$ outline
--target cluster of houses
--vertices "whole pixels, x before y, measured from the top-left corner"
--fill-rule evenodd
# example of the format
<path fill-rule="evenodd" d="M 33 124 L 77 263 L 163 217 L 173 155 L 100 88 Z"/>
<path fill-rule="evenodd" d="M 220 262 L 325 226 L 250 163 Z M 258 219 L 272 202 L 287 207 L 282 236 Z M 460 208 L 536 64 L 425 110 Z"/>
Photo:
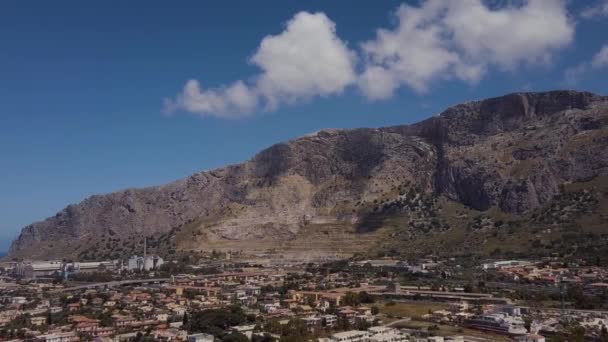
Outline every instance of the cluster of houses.
<path fill-rule="evenodd" d="M 36 341 L 79 341 L 86 337 L 101 341 L 127 341 L 135 337 L 138 333 L 148 332 L 158 341 L 186 341 L 189 335 L 182 328 L 184 314 L 192 309 L 220 308 L 230 305 L 239 304 L 245 307 L 255 306 L 263 285 L 281 285 L 284 274 L 274 272 L 244 272 L 226 273 L 205 277 L 188 276 L 176 277 L 169 283 L 161 284 L 147 284 L 133 287 L 99 288 L 91 288 L 66 292 L 57 292 L 65 289 L 63 285 L 33 281 L 27 284 L 18 284 L 0 283 L 0 290 L 8 295 L 0 296 L 0 330 L 4 329 L 4 334 L 13 327 L 15 321 L 21 321 L 20 333 Z M 238 331 L 246 335 L 254 331 L 252 326 L 242 328 Z M 21 295 L 9 295 L 17 292 Z"/>
<path fill-rule="evenodd" d="M 591 266 L 581 266 L 573 264 L 565 264 L 561 262 L 536 262 L 511 260 L 509 261 L 499 261 L 483 264 L 484 270 L 491 270 L 498 273 L 515 282 L 523 282 L 540 285 L 551 285 L 568 284 L 580 286 L 591 292 L 600 292 L 608 290 L 608 269 L 603 267 Z"/>
<path fill-rule="evenodd" d="M 400 284 L 389 269 L 402 269 L 432 274 L 444 274 L 448 268 L 445 263 L 430 259 L 411 264 L 389 258 L 351 262 L 350 266 L 357 269 L 370 267 L 384 270 L 373 275 L 355 276 L 347 271 L 327 272 L 311 272 L 305 264 L 298 267 L 265 267 L 257 265 L 233 265 L 205 275 L 181 274 L 168 278 L 136 279 L 140 274 L 132 274 L 120 281 L 70 287 L 64 283 L 42 281 L 44 277 L 57 272 L 93 272 L 101 270 L 118 271 L 150 271 L 158 268 L 164 261 L 156 256 L 134 257 L 125 263 L 109 261 L 81 263 L 48 262 L 10 264 L 5 276 L 0 276 L 0 340 L 62 342 L 87 340 L 102 341 L 130 341 L 145 333 L 156 341 L 215 341 L 214 336 L 202 333 L 188 334 L 184 321 L 192 310 L 217 309 L 237 305 L 248 315 L 256 318 L 256 322 L 234 326 L 230 330 L 244 335 L 250 340 L 256 335 L 267 334 L 279 340 L 277 332 L 266 331 L 264 322 L 275 321 L 283 327 L 296 320 L 303 323 L 311 336 L 319 337 L 319 342 L 417 342 L 470 341 L 467 336 L 434 336 L 432 332 L 424 333 L 395 326 L 396 320 L 407 322 L 408 317 L 386 317 L 373 302 L 404 301 L 418 300 L 442 302 L 445 309 L 431 311 L 416 318 L 429 324 L 458 327 L 470 326 L 481 329 L 490 320 L 518 333 L 518 341 L 543 342 L 543 334 L 551 334 L 563 329 L 560 311 L 515 308 L 508 300 L 489 293 L 472 293 L 459 286 L 440 288 Z M 532 262 L 509 260 L 482 264 L 483 272 L 497 272 L 508 277 L 525 276 L 541 279 L 551 275 L 587 284 L 601 284 L 606 278 L 605 269 L 593 267 L 567 268 L 557 264 L 540 265 Z M 606 313 L 579 311 L 568 312 L 590 331 L 600 331 L 608 320 Z M 533 318 L 531 328 L 523 328 L 522 314 Z M 361 300 L 363 293 L 369 301 Z"/>

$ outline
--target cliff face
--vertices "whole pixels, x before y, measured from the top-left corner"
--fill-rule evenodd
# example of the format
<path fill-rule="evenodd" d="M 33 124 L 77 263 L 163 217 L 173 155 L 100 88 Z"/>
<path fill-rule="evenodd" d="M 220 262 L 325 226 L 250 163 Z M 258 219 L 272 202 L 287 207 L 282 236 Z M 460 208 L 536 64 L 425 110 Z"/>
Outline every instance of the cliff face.
<path fill-rule="evenodd" d="M 541 93 L 521 93 L 453 106 L 437 116 L 413 125 L 376 129 L 326 130 L 288 142 L 278 144 L 262 151 L 247 162 L 193 175 L 188 178 L 157 187 L 127 190 L 105 195 L 95 195 L 76 205 L 70 205 L 53 217 L 25 227 L 10 249 L 9 257 L 24 258 L 119 256 L 137 249 L 142 236 L 150 236 L 160 250 L 202 250 L 212 248 L 288 248 L 314 251 L 316 243 L 308 240 L 306 245 L 290 243 L 316 236 L 313 228 L 324 227 L 321 235 L 344 230 L 354 235 L 340 243 L 365 246 L 366 237 L 358 235 L 357 231 L 378 230 L 364 227 L 370 215 L 380 213 L 379 203 L 388 204 L 408 192 L 438 196 L 481 212 L 494 208 L 511 215 L 523 215 L 552 201 L 562 190 L 564 184 L 583 182 L 608 175 L 608 98 L 588 93 L 564 91 Z M 382 242 L 383 236 L 379 236 L 368 244 Z"/>

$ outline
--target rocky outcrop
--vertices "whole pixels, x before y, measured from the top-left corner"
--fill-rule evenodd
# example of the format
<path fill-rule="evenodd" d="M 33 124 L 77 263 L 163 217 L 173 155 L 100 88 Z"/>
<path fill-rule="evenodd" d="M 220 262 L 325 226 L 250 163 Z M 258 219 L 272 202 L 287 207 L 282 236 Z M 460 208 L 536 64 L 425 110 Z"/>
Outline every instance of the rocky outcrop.
<path fill-rule="evenodd" d="M 127 241 L 146 236 L 162 236 L 173 233 L 194 222 L 204 241 L 263 239 L 289 240 L 295 238 L 306 225 L 336 223 L 353 225 L 361 221 L 363 213 L 405 186 L 427 193 L 440 194 L 477 210 L 496 207 L 508 213 L 521 213 L 541 206 L 559 193 L 561 184 L 588 180 L 608 173 L 608 98 L 584 92 L 555 91 L 542 93 L 520 93 L 453 106 L 439 115 L 416 124 L 378 129 L 326 130 L 265 149 L 247 162 L 197 174 L 162 186 L 127 190 L 105 195 L 94 195 L 77 204 L 70 205 L 53 217 L 25 227 L 11 246 L 9 256 L 19 258 L 73 257 L 83 253 L 104 238 L 110 252 L 128 246 Z M 197 240 L 176 244 L 173 248 L 196 248 Z"/>

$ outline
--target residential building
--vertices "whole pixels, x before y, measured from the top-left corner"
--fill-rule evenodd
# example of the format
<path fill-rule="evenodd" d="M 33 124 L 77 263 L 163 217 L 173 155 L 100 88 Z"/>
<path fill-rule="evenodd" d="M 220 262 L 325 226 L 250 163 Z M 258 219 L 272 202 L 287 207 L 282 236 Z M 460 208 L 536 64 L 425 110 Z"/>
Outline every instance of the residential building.
<path fill-rule="evenodd" d="M 80 340 L 78 336 L 77 336 L 75 332 L 64 332 L 62 333 L 56 333 L 41 335 L 36 337 L 36 341 L 43 342 L 76 342 Z"/>
<path fill-rule="evenodd" d="M 331 335 L 330 340 L 333 342 L 365 342 L 370 337 L 370 333 L 366 331 L 356 330 L 349 331 L 341 332 Z"/>
<path fill-rule="evenodd" d="M 214 336 L 209 334 L 201 333 L 197 334 L 189 335 L 188 338 L 187 342 L 213 342 L 214 340 Z"/>

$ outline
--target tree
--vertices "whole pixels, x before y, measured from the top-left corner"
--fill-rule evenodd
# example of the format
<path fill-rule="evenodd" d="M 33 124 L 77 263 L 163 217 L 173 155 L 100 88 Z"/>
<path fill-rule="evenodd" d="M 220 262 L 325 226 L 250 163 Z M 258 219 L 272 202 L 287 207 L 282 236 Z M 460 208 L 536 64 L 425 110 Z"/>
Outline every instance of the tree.
<path fill-rule="evenodd" d="M 107 311 L 106 312 L 102 312 L 96 315 L 93 316 L 100 321 L 100 325 L 103 327 L 109 327 L 113 326 L 114 322 L 111 312 Z"/>
<path fill-rule="evenodd" d="M 282 327 L 278 319 L 272 319 L 268 321 L 267 322 L 264 327 L 266 331 L 269 331 L 270 333 L 277 334 L 281 334 L 282 330 Z"/>
<path fill-rule="evenodd" d="M 222 339 L 223 342 L 248 342 L 249 340 L 247 336 L 239 332 L 232 332 L 232 333 L 225 335 Z"/>
<path fill-rule="evenodd" d="M 251 341 L 254 342 L 274 342 L 275 340 L 272 336 L 268 334 L 260 335 L 254 334 Z"/>
<path fill-rule="evenodd" d="M 364 320 L 360 320 L 355 324 L 355 328 L 358 330 L 366 330 L 371 327 L 371 324 Z"/>
<path fill-rule="evenodd" d="M 218 309 L 213 309 L 191 312 L 187 318 L 188 323 L 185 327 L 189 332 L 194 333 L 199 332 L 211 334 L 217 337 L 222 337 L 227 334 L 227 331 L 230 327 L 242 324 L 247 321 L 247 318 L 240 307 L 236 306 L 229 306 L 229 307 Z"/>
<path fill-rule="evenodd" d="M 358 301 L 361 303 L 370 304 L 370 303 L 374 303 L 374 298 L 370 294 L 365 291 L 363 291 L 359 293 L 358 297 Z"/>
<path fill-rule="evenodd" d="M 356 306 L 359 304 L 359 296 L 356 294 L 352 292 L 346 292 L 343 299 L 343 302 L 345 305 Z"/>
<path fill-rule="evenodd" d="M 371 310 L 372 315 L 376 315 L 379 314 L 379 308 L 377 306 L 373 306 L 372 305 Z"/>
<path fill-rule="evenodd" d="M 349 320 L 342 317 L 338 317 L 336 325 L 336 327 L 340 330 L 346 331 L 351 329 L 351 325 L 349 321 Z"/>
<path fill-rule="evenodd" d="M 553 337 L 552 341 L 561 342 L 585 342 L 585 332 L 586 334 L 585 328 L 579 325 L 573 325 L 568 327 L 563 331 L 559 333 Z"/>
<path fill-rule="evenodd" d="M 192 300 L 196 298 L 196 294 L 197 294 L 195 290 L 189 289 L 185 289 L 184 294 L 184 295 L 187 299 Z"/>
<path fill-rule="evenodd" d="M 607 325 L 602 325 L 601 332 L 600 331 L 599 341 L 602 342 L 608 342 L 608 328 L 605 326 Z"/>
<path fill-rule="evenodd" d="M 308 336 L 309 332 L 308 333 L 308 328 L 305 322 L 300 319 L 296 318 L 297 319 L 291 319 L 287 324 L 283 326 L 282 332 L 281 336 L 300 336 L 304 337 Z"/>

